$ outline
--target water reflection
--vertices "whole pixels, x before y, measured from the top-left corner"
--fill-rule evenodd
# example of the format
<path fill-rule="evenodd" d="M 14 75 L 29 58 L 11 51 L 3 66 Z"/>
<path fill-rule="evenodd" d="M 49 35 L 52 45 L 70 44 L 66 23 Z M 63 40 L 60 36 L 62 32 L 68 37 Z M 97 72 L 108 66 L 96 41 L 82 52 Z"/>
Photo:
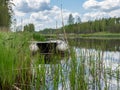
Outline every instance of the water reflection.
<path fill-rule="evenodd" d="M 73 39 L 69 42 L 71 47 L 75 52 L 75 58 L 72 57 L 74 56 L 71 56 L 67 58 L 61 58 L 55 57 L 57 58 L 51 58 L 51 60 L 48 56 L 46 59 L 48 58 L 50 62 L 49 63 L 45 63 L 45 83 L 46 89 L 47 90 L 69 90 L 73 89 L 78 90 L 80 86 L 78 85 L 81 79 L 82 80 L 86 82 L 88 86 L 87 87 L 88 90 L 119 90 L 120 86 L 120 40 L 105 40 L 87 39 Z M 43 64 L 40 64 L 39 66 L 40 68 L 38 69 L 42 70 L 41 68 Z M 53 62 L 56 60 L 58 60 L 57 64 Z M 75 88 L 72 87 L 74 81 L 74 84 Z M 77 77 L 81 77 L 84 79 L 82 79 Z M 71 77 L 73 78 L 71 81 Z M 41 89 L 45 89 L 45 88 L 41 88 Z M 73 77 L 71 76 L 72 74 L 73 76 Z M 53 63 L 55 64 L 52 64 Z M 76 64 L 73 64 L 74 63 Z M 82 70 L 84 71 L 81 71 Z"/>
<path fill-rule="evenodd" d="M 70 59 L 67 58 L 69 57 L 61 57 L 63 58 L 59 60 L 59 62 L 52 64 L 51 65 L 51 60 L 49 63 L 43 64 L 39 64 L 39 71 L 40 69 L 41 71 L 44 64 L 45 74 L 45 86 L 41 87 L 40 90 L 67 90 L 65 89 L 69 90 L 71 89 L 68 89 L 68 88 L 70 84 L 69 83 L 68 76 L 69 72 L 68 74 L 70 68 L 68 66 L 69 62 L 70 64 Z M 67 84 L 63 84 L 63 76 L 64 78 L 64 83 L 65 83 Z"/>
<path fill-rule="evenodd" d="M 104 51 L 120 51 L 120 39 L 117 40 L 115 39 L 116 40 L 112 39 L 114 40 L 109 39 L 105 40 L 107 39 L 87 39 L 77 38 L 73 38 L 75 39 L 70 39 L 69 42 L 70 42 L 70 46 L 73 46 L 81 48 L 93 49 L 97 49 L 98 51 L 98 49 Z"/>
<path fill-rule="evenodd" d="M 119 38 L 118 40 L 107 40 L 103 39 L 105 40 L 99 39 L 84 39 L 76 38 L 78 39 L 74 39 L 70 40 L 70 42 L 71 46 L 75 47 L 74 50 L 75 48 L 78 63 L 79 63 L 81 59 L 80 57 L 84 57 L 85 62 L 84 63 L 86 68 L 85 69 L 86 72 L 88 77 L 89 77 L 88 80 L 90 82 L 94 81 L 92 84 L 93 85 L 88 85 L 90 86 L 89 89 L 92 90 L 98 90 L 99 87 L 95 84 L 97 83 L 94 79 L 95 77 L 93 76 L 92 75 L 90 71 L 91 66 L 90 64 L 90 60 L 91 56 L 93 61 L 94 60 L 96 61 L 95 63 L 96 65 L 94 67 L 97 73 L 101 75 L 100 76 L 98 75 L 100 85 L 101 89 L 102 90 L 106 89 L 105 88 L 108 90 L 119 90 L 120 86 L 120 42 Z M 97 75 L 95 75 L 96 76 L 97 78 Z M 107 88 L 106 87 L 107 84 Z"/>
<path fill-rule="evenodd" d="M 94 68 L 96 68 L 95 70 L 97 70 L 100 75 L 99 79 L 100 79 L 101 90 L 105 90 L 103 89 L 107 86 L 105 85 L 106 81 L 109 88 L 106 90 L 119 90 L 118 88 L 120 87 L 120 83 L 119 81 L 120 77 L 120 73 L 118 72 L 118 76 L 116 72 L 118 71 L 120 71 L 120 52 L 116 51 L 104 51 L 92 49 L 80 48 L 74 48 L 76 52 L 76 56 L 79 58 L 82 56 L 83 58 L 83 53 L 85 53 L 84 55 L 86 62 L 85 60 L 85 64 L 84 62 L 86 68 L 85 68 L 87 75 L 89 78 L 89 82 L 92 82 L 94 77 L 92 76 L 90 71 L 88 70 L 91 68 L 90 63 L 90 57 L 93 56 L 92 59 L 95 60 L 95 64 L 96 64 Z M 95 84 L 95 82 L 90 86 L 90 90 L 98 90 L 98 89 L 97 85 L 93 85 Z M 98 71 L 97 66 L 98 68 L 102 68 L 100 69 Z M 105 78 L 105 74 L 106 72 L 106 77 L 108 78 Z M 79 60 L 78 58 L 78 62 L 79 62 Z M 102 63 L 101 64 L 101 65 L 98 64 Z M 98 56 L 99 53 L 99 58 Z M 104 80 L 106 79 L 107 81 Z"/>

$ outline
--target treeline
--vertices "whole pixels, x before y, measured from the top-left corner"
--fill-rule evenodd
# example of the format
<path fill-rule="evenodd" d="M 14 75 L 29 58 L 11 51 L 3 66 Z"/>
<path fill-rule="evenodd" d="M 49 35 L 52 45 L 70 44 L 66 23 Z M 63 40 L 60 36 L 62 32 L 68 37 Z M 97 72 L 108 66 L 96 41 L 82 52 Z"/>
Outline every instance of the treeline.
<path fill-rule="evenodd" d="M 57 34 L 55 33 L 60 32 L 61 28 L 60 30 L 57 29 L 47 28 L 43 30 L 41 31 L 42 30 L 38 31 L 43 34 Z"/>
<path fill-rule="evenodd" d="M 13 2 L 12 4 L 11 0 L 0 0 L 0 28 L 5 27 L 9 28 L 12 22 L 11 20 L 13 13 L 12 8 Z"/>
<path fill-rule="evenodd" d="M 76 23 L 67 25 L 64 27 L 66 31 L 66 33 L 70 33 L 83 34 L 88 33 L 103 32 L 118 33 L 120 33 L 120 18 L 114 18 L 116 17 L 112 18 L 104 18 L 97 20 L 85 22 Z M 62 29 L 63 27 L 60 29 L 52 31 L 52 33 L 61 33 L 64 31 Z M 49 34 L 52 29 L 47 30 L 49 29 L 42 31 L 42 33 L 48 33 L 49 31 Z"/>
<path fill-rule="evenodd" d="M 103 32 L 107 32 L 116 33 L 120 33 L 120 18 L 106 18 L 108 19 L 104 18 L 103 19 L 92 21 L 90 21 L 82 23 L 74 24 L 66 26 L 65 27 L 67 33 L 88 33 Z"/>
<path fill-rule="evenodd" d="M 34 32 L 35 30 L 34 24 L 31 23 L 24 26 L 24 31 L 27 32 Z"/>

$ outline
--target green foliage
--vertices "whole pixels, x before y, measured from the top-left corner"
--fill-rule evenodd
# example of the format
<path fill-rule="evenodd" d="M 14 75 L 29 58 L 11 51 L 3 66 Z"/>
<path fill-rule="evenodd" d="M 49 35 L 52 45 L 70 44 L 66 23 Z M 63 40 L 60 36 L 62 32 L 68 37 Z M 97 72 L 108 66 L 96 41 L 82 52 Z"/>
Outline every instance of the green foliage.
<path fill-rule="evenodd" d="M 20 68 L 29 67 L 30 64 L 27 62 L 30 62 L 30 58 L 29 54 L 30 56 L 28 45 L 28 41 L 30 40 L 31 36 L 31 34 L 24 33 L 20 34 L 22 33 L 8 33 L 10 32 L 6 33 L 7 32 L 1 33 L 0 31 L 0 87 L 1 85 L 0 89 L 3 90 L 13 90 L 13 86 L 15 82 L 20 82 L 25 83 L 26 80 L 25 79 L 29 78 L 29 74 L 26 78 L 25 76 L 27 72 L 24 69 L 24 71 Z M 24 78 L 21 78 L 23 74 Z"/>
<path fill-rule="evenodd" d="M 80 22 L 79 18 L 80 19 L 78 16 L 78 20 L 77 22 L 79 21 L 79 23 L 75 23 L 76 24 L 72 23 L 72 17 L 70 14 L 68 21 L 69 21 L 69 25 L 64 26 L 64 27 L 66 31 L 66 33 L 70 33 L 83 34 L 91 33 L 102 32 L 116 33 L 120 33 L 120 20 L 119 16 L 118 18 L 104 18 L 97 20 L 85 22 Z M 59 29 L 58 30 L 54 29 L 55 30 L 51 29 L 46 29 L 41 32 L 43 33 L 44 31 L 44 34 L 50 34 L 48 33 L 52 32 L 51 34 L 59 33 L 63 33 L 63 30 Z M 70 18 L 71 16 L 71 20 Z"/>
<path fill-rule="evenodd" d="M 33 39 L 39 41 L 45 41 L 45 37 L 43 36 L 39 33 L 33 33 Z"/>
<path fill-rule="evenodd" d="M 43 34 L 56 34 L 54 33 L 58 30 L 50 28 L 47 28 L 45 29 L 41 31 L 39 31 Z"/>
<path fill-rule="evenodd" d="M 41 37 L 42 36 L 38 33 L 31 33 L 27 32 L 19 33 L 9 33 L 2 32 L 4 33 L 0 33 L 0 90 L 15 90 L 14 85 L 19 88 L 23 90 L 32 90 L 30 89 L 39 90 L 49 90 L 47 89 L 57 90 L 60 86 L 60 89 L 65 90 L 69 90 L 67 89 L 74 90 L 87 90 L 96 88 L 100 90 L 103 88 L 102 83 L 105 83 L 104 88 L 107 88 L 104 90 L 108 90 L 112 84 L 108 84 L 111 79 L 115 77 L 117 78 L 114 78 L 118 81 L 117 83 L 119 84 L 119 76 L 120 78 L 119 65 L 117 70 L 117 68 L 116 67 L 116 71 L 111 69 L 113 68 L 112 64 L 108 70 L 103 64 L 104 61 L 103 56 L 104 51 L 106 51 L 108 47 L 111 49 L 118 47 L 118 50 L 115 51 L 119 51 L 119 45 L 114 42 L 120 43 L 117 41 L 113 42 L 114 46 L 111 46 L 111 39 L 107 42 L 102 40 L 101 41 L 97 43 L 94 41 L 86 40 L 82 40 L 81 38 L 80 42 L 77 38 L 76 44 L 74 39 L 71 39 L 69 44 L 71 44 L 70 46 L 73 44 L 74 47 L 70 47 L 70 57 L 69 59 L 69 55 L 67 56 L 68 52 L 65 57 L 58 57 L 55 53 L 55 58 L 50 54 L 51 55 L 47 57 L 50 63 L 46 64 L 45 63 L 44 58 L 45 60 L 45 56 L 43 54 L 39 54 L 35 56 L 34 57 L 30 56 L 30 52 L 28 46 L 29 46 L 29 42 L 33 36 L 37 38 Z M 91 49 L 91 47 L 94 47 L 99 49 Z M 90 50 L 86 49 L 90 47 Z M 78 50 L 75 49 L 76 46 Z M 83 50 L 80 48 L 84 48 Z M 118 87 L 119 89 L 119 86 L 115 86 Z M 79 44 L 81 45 L 76 45 Z M 52 57 L 51 59 L 49 58 Z"/>
<path fill-rule="evenodd" d="M 68 20 L 68 25 L 74 24 L 74 18 L 72 14 L 70 14 Z"/>
<path fill-rule="evenodd" d="M 18 85 L 16 84 L 20 84 L 31 85 L 29 84 L 33 83 L 33 79 L 30 78 L 32 78 L 31 69 L 31 59 L 32 59 L 30 55 L 31 55 L 29 48 L 29 44 L 31 44 L 28 42 L 34 38 L 35 39 L 44 40 L 44 37 L 39 34 L 40 33 L 23 32 L 12 33 L 10 32 L 0 32 L 0 90 L 14 90 L 13 84 L 14 85 L 18 87 L 23 90 L 30 90 L 30 86 L 26 86 Z"/>
<path fill-rule="evenodd" d="M 30 24 L 24 26 L 24 31 L 29 32 L 34 32 L 35 30 L 34 24 L 30 23 Z"/>
<path fill-rule="evenodd" d="M 13 5 L 10 0 L 0 0 L 0 27 L 8 27 L 9 28 L 11 24 L 11 20 L 13 13 L 12 9 L 12 5 Z"/>

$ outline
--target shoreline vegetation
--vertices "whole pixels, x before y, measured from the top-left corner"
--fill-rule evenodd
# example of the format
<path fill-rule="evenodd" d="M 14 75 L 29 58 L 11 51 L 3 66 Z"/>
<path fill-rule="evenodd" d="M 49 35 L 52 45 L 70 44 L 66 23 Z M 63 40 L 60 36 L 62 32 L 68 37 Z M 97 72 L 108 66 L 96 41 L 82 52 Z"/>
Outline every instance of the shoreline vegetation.
<path fill-rule="evenodd" d="M 108 42 L 104 41 L 98 42 L 90 42 L 90 40 L 86 40 L 80 41 L 71 40 L 71 44 L 75 44 L 70 46 L 70 56 L 65 58 L 59 56 L 55 54 L 52 56 L 51 54 L 47 56 L 39 52 L 33 57 L 29 49 L 29 45 L 30 45 L 29 41 L 46 41 L 44 40 L 63 38 L 63 29 L 65 29 L 68 38 L 92 38 L 99 39 L 103 38 L 112 39 L 120 39 L 120 17 L 104 18 L 97 20 L 82 22 L 80 18 L 78 18 L 78 22 L 74 22 L 74 19 L 71 13 L 68 19 L 68 24 L 62 27 L 58 28 L 56 22 L 56 29 L 44 29 L 43 31 L 35 32 L 35 26 L 32 22 L 24 26 L 22 25 L 23 21 L 21 18 L 21 26 L 17 27 L 17 18 L 18 17 L 14 18 L 14 12 L 12 8 L 14 4 L 10 2 L 13 0 L 0 0 L 0 11 L 2 12 L 0 15 L 0 90 L 104 90 L 108 90 L 112 89 L 119 90 L 120 88 L 120 67 L 119 63 L 120 57 L 116 57 L 120 54 L 120 43 L 119 45 L 120 40 L 108 40 Z M 79 48 L 80 45 L 84 46 L 88 46 L 84 48 Z M 109 57 L 104 59 L 104 53 Z M 47 64 L 44 59 L 47 59 L 49 63 Z M 104 61 L 108 58 L 107 65 Z M 108 47 L 111 49 L 107 51 Z M 90 47 L 96 47 L 93 49 Z M 115 52 L 109 52 L 110 50 Z M 115 56 L 111 58 L 110 56 Z M 90 50 L 88 49 L 86 48 L 90 48 Z M 113 43 L 113 45 L 110 44 Z M 97 41 L 99 40 L 94 40 Z"/>
<path fill-rule="evenodd" d="M 24 33 L 18 32 L 19 33 L 7 32 L 0 32 L 0 90 L 16 90 L 16 88 L 18 88 L 17 90 L 30 90 L 31 87 L 29 85 L 33 86 L 30 84 L 33 82 L 33 78 L 31 68 L 31 61 L 32 63 L 31 53 L 29 49 L 29 41 L 34 40 L 39 40 L 44 41 L 45 39 L 44 37 L 36 33 L 22 32 Z M 36 60 L 41 59 L 40 61 L 42 61 L 42 58 L 38 58 L 36 55 Z"/>
<path fill-rule="evenodd" d="M 94 39 L 120 39 L 120 33 L 116 33 L 102 32 L 98 32 L 96 33 L 81 34 L 77 34 L 71 33 L 73 34 L 67 34 L 67 38 L 81 38 Z M 63 34 L 57 34 L 59 35 L 53 34 L 40 34 L 45 37 L 54 38 L 59 37 L 57 36 L 63 37 Z"/>
<path fill-rule="evenodd" d="M 103 39 L 120 39 L 120 18 L 118 17 L 115 17 L 111 18 L 104 18 L 97 20 L 90 21 L 84 22 L 79 22 L 73 23 L 75 22 L 71 23 L 73 24 L 69 23 L 63 27 L 57 29 L 47 28 L 43 30 L 39 31 L 40 33 L 45 35 L 46 37 L 47 35 L 52 37 L 52 36 L 54 37 L 60 35 L 58 36 L 62 36 L 63 32 L 62 28 L 63 29 L 64 28 L 66 32 L 68 38 L 70 37 L 74 38 L 72 37 L 82 38 Z"/>
<path fill-rule="evenodd" d="M 120 38 L 120 33 L 115 33 L 103 32 L 96 32 L 98 33 L 86 34 L 79 34 L 79 36 L 84 37 L 106 37 L 111 38 L 112 37 L 116 37 Z"/>
<path fill-rule="evenodd" d="M 81 90 L 79 89 L 85 90 L 89 90 L 91 86 L 91 88 L 98 88 L 101 90 L 102 87 L 101 83 L 101 79 L 103 76 L 103 81 L 105 85 L 105 90 L 109 90 L 110 84 L 107 84 L 110 79 L 108 78 L 113 78 L 118 81 L 118 85 L 119 84 L 120 78 L 119 68 L 114 70 L 112 70 L 113 66 L 111 66 L 107 68 L 102 65 L 104 63 L 102 58 L 104 51 L 100 51 L 96 52 L 92 51 L 92 53 L 86 50 L 81 51 L 80 49 L 77 57 L 73 46 L 70 50 L 71 51 L 70 55 L 70 59 L 66 58 L 62 61 L 59 60 L 61 60 L 59 56 L 55 55 L 52 57 L 52 61 L 48 64 L 45 64 L 45 56 L 41 54 L 37 54 L 34 58 L 30 56 L 29 44 L 28 41 L 33 40 L 45 40 L 43 36 L 42 36 L 38 33 L 31 33 L 25 32 L 21 33 L 1 32 L 0 33 L 0 90 L 13 90 L 16 88 L 15 87 L 20 89 L 23 90 L 33 90 L 31 89 L 40 90 L 46 90 L 49 88 L 53 88 L 54 90 L 58 90 L 60 84 L 62 88 L 66 90 L 70 88 L 70 89 L 75 90 Z M 57 60 L 62 63 L 59 63 L 55 64 L 55 60 L 56 62 Z M 102 48 L 105 48 L 104 44 Z M 30 64 L 34 62 L 34 64 Z M 53 85 L 52 86 L 52 87 L 49 86 Z M 66 86 L 70 85 L 69 86 L 69 87 Z M 87 78 L 90 77 L 92 78 Z"/>

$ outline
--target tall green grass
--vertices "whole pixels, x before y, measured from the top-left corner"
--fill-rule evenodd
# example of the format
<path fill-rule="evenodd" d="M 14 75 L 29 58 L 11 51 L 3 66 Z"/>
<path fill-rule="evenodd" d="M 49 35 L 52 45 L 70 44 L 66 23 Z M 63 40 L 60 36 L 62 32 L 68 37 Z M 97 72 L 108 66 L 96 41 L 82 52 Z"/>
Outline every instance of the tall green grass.
<path fill-rule="evenodd" d="M 28 87 L 23 88 L 22 84 L 26 84 L 26 86 L 28 85 L 27 84 L 31 82 L 31 71 L 30 73 L 31 65 L 30 67 L 31 62 L 31 58 L 29 48 L 29 44 L 28 40 L 29 41 L 33 38 L 33 34 L 31 33 L 17 33 L 5 32 L 1 32 L 0 35 L 0 85 L 3 90 L 10 89 L 10 90 L 14 88 L 13 86 L 15 85 L 16 86 L 20 87 L 22 89 L 29 88 L 31 87 Z"/>
<path fill-rule="evenodd" d="M 110 68 L 106 68 L 103 63 L 103 53 L 102 51 L 98 49 L 98 51 L 92 50 L 88 51 L 87 49 L 81 50 L 80 49 L 77 55 L 75 51 L 75 50 L 76 49 L 71 47 L 71 52 L 69 57 L 67 53 L 63 59 L 60 55 L 51 55 L 47 57 L 47 60 L 51 60 L 49 61 L 45 62 L 46 56 L 38 53 L 38 54 L 33 57 L 30 52 L 29 49 L 29 41 L 34 39 L 35 40 L 46 40 L 40 38 L 45 38 L 36 34 L 38 35 L 33 35 L 33 33 L 8 33 L 10 32 L 5 33 L 1 32 L 3 33 L 0 33 L 0 89 L 5 90 L 11 90 L 15 89 L 15 86 L 23 90 L 47 90 L 51 88 L 53 90 L 57 90 L 61 88 L 61 89 L 66 90 L 70 89 L 71 90 L 92 90 L 90 89 L 96 90 L 109 90 L 110 86 L 110 82 L 108 82 L 114 78 L 117 80 L 118 84 L 118 90 L 119 90 L 120 73 L 119 68 L 114 71 L 112 69 L 112 65 Z M 103 88 L 104 85 L 104 89 Z"/>

